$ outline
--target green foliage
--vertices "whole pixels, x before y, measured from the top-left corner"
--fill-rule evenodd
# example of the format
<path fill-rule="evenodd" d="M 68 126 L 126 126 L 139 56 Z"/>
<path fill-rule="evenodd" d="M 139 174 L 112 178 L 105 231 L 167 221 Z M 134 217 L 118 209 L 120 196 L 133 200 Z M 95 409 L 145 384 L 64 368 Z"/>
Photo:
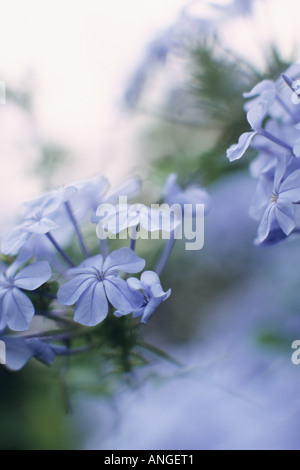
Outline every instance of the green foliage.
<path fill-rule="evenodd" d="M 0 367 L 0 408 L 1 412 L 0 429 L 0 450 L 43 450 L 75 448 L 81 433 L 74 427 L 74 417 L 65 415 L 57 374 L 57 370 L 40 367 L 34 363 L 25 367 L 23 371 L 17 374 L 8 372 L 4 367 Z"/>
<path fill-rule="evenodd" d="M 172 114 L 165 114 L 163 119 L 151 128 L 141 137 L 142 153 L 148 155 L 150 162 L 150 174 L 154 181 L 161 181 L 172 171 L 177 172 L 183 180 L 189 179 L 191 174 L 200 183 L 208 185 L 230 172 L 230 173 L 248 168 L 249 158 L 254 157 L 254 152 L 249 149 L 248 158 L 230 164 L 226 158 L 226 150 L 233 144 L 237 142 L 240 135 L 250 130 L 245 114 L 243 92 L 248 91 L 258 82 L 268 78 L 275 79 L 294 61 L 293 56 L 286 61 L 282 58 L 276 46 L 272 45 L 267 49 L 264 71 L 260 71 L 253 64 L 229 51 L 223 48 L 216 37 L 194 42 L 186 54 L 189 67 L 189 77 L 186 92 L 185 108 L 193 106 L 194 122 L 186 122 L 172 119 Z M 182 114 L 187 110 L 183 109 Z"/>

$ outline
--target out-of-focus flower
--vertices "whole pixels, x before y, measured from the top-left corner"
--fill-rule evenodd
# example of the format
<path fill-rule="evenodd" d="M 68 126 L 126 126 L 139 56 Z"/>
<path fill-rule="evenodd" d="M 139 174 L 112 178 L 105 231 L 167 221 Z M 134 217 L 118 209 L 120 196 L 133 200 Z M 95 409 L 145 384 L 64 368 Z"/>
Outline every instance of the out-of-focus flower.
<path fill-rule="evenodd" d="M 122 203 L 115 206 L 110 204 L 101 205 L 97 210 L 96 216 L 100 218 L 97 227 L 97 234 L 100 239 L 106 231 L 116 234 L 121 232 L 126 229 L 140 226 L 148 232 L 160 231 L 171 232 L 177 227 L 176 214 L 174 214 L 167 208 L 149 207 L 142 204 L 129 204 L 120 202 Z"/>
<path fill-rule="evenodd" d="M 101 204 L 116 203 L 119 197 L 126 197 L 130 198 L 138 195 L 141 189 L 141 180 L 137 177 L 132 177 L 117 187 L 111 188 L 108 179 L 101 174 L 94 177 L 74 183 L 75 188 L 77 189 L 77 193 L 70 203 L 73 211 L 77 218 L 80 220 L 87 215 L 91 213 L 91 219 L 94 224 L 97 220 L 96 215 L 96 210 Z"/>
<path fill-rule="evenodd" d="M 0 329 L 3 330 L 6 326 L 15 331 L 23 331 L 28 329 L 35 312 L 34 306 L 31 301 L 23 291 L 34 291 L 50 279 L 52 272 L 48 261 L 39 261 L 23 268 L 19 271 L 20 265 L 19 260 L 16 260 L 7 270 L 0 275 Z"/>
<path fill-rule="evenodd" d="M 53 216 L 63 204 L 70 200 L 73 197 L 77 190 L 74 186 L 60 189 L 46 194 L 34 200 L 30 201 L 24 203 L 24 214 L 25 220 L 8 234 L 4 239 L 2 243 L 1 250 L 4 254 L 12 255 L 16 255 L 20 250 L 30 239 L 32 234 L 39 235 L 44 235 L 60 227 Z"/>
<path fill-rule="evenodd" d="M 49 344 L 36 338 L 27 338 L 17 337 L 10 335 L 8 336 L 4 335 L 0 336 L 0 340 L 4 342 L 6 349 L 6 366 L 9 370 L 16 371 L 22 369 L 32 358 L 36 358 L 39 361 L 47 365 L 52 365 L 57 355 L 66 351 L 66 347 Z"/>
<path fill-rule="evenodd" d="M 243 97 L 248 99 L 253 98 L 253 100 L 249 101 L 245 106 L 246 110 L 247 110 L 263 101 L 268 105 L 268 109 L 273 104 L 276 97 L 276 86 L 273 80 L 263 80 L 257 84 L 248 92 L 243 92 Z"/>
<path fill-rule="evenodd" d="M 179 204 L 186 215 L 192 216 L 196 214 L 196 204 L 204 204 L 205 208 L 205 214 L 209 211 L 212 203 L 211 198 L 207 191 L 200 187 L 199 185 L 193 184 L 184 189 L 181 188 L 177 182 L 178 177 L 176 173 L 171 173 L 168 177 L 165 183 L 163 197 L 166 203 L 170 206 L 174 204 Z"/>
<path fill-rule="evenodd" d="M 55 230 L 55 234 L 64 240 L 70 239 L 74 233 L 74 229 L 82 247 L 84 254 L 88 257 L 88 251 L 83 242 L 79 226 L 79 222 L 88 215 L 95 219 L 95 211 L 100 204 L 116 202 L 117 198 L 121 196 L 132 197 L 139 193 L 141 186 L 139 178 L 133 177 L 120 186 L 109 191 L 110 186 L 108 181 L 102 174 L 95 177 L 74 183 L 73 184 L 47 193 L 38 198 L 24 203 L 24 221 L 6 235 L 2 242 L 1 251 L 5 254 L 14 256 L 24 249 L 32 255 L 41 251 L 51 251 L 51 246 L 45 237 L 39 241 L 38 238 L 46 234 L 50 238 L 53 245 L 53 238 L 51 233 Z"/>
<path fill-rule="evenodd" d="M 246 132 L 240 136 L 238 144 L 233 144 L 227 151 L 227 157 L 231 162 L 242 157 L 250 145 L 259 150 L 272 154 L 275 146 L 279 150 L 293 154 L 298 158 L 300 155 L 300 141 L 298 124 L 300 121 L 300 110 L 292 98 L 295 94 L 295 79 L 300 76 L 300 64 L 294 64 L 274 82 L 271 80 L 264 80 L 256 85 L 251 91 L 242 95 L 250 100 L 244 105 L 247 112 L 247 119 L 252 129 L 252 132 Z M 267 116 L 269 118 L 264 126 L 263 123 Z M 252 143 L 252 139 L 256 136 L 258 137 Z"/>
<path fill-rule="evenodd" d="M 142 273 L 140 280 L 131 276 L 127 281 L 128 286 L 132 292 L 143 292 L 144 301 L 140 308 L 136 309 L 132 311 L 133 317 L 141 317 L 141 323 L 147 323 L 152 315 L 161 303 L 169 297 L 171 293 L 171 288 L 165 293 L 162 288 L 161 283 L 159 276 L 155 272 L 151 271 L 146 271 Z M 116 316 L 121 316 L 128 313 L 121 310 L 115 312 Z"/>
<path fill-rule="evenodd" d="M 109 309 L 108 302 L 114 307 L 128 313 L 135 309 L 140 307 L 142 303 L 142 296 L 137 293 L 130 290 L 125 280 L 119 276 L 118 271 L 129 273 L 136 273 L 141 271 L 145 265 L 145 261 L 137 256 L 133 251 L 125 247 L 113 252 L 104 260 L 102 255 L 97 255 L 86 260 L 77 267 L 69 270 L 68 274 L 76 276 L 60 288 L 58 292 L 58 301 L 63 305 L 72 305 L 76 303 L 74 320 L 86 326 L 95 326 L 106 318 Z"/>

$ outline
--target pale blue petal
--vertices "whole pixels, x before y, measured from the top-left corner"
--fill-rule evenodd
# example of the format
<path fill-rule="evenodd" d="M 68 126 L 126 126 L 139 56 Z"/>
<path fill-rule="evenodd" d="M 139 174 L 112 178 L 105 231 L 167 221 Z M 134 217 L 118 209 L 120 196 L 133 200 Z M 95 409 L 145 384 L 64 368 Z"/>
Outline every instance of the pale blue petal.
<path fill-rule="evenodd" d="M 155 283 L 157 284 L 152 284 L 150 287 L 150 292 L 152 297 L 159 299 L 162 301 L 166 300 L 170 295 L 171 293 L 171 289 L 170 289 L 166 292 L 164 292 L 160 283 Z"/>
<path fill-rule="evenodd" d="M 202 188 L 198 186 L 194 185 L 189 187 L 185 190 L 180 193 L 177 198 L 175 202 L 177 202 L 182 206 L 186 205 L 184 204 L 189 204 L 194 206 L 197 204 L 204 204 L 205 206 L 205 211 L 208 212 L 211 207 L 212 203 L 212 200 L 210 196 L 207 191 Z M 192 210 L 195 211 L 195 209 Z"/>
<path fill-rule="evenodd" d="M 275 216 L 274 211 L 275 213 L 275 204 L 273 203 L 268 206 L 263 216 L 258 229 L 258 235 L 257 239 L 259 243 L 262 243 L 267 237 L 270 231 L 271 226 L 273 221 L 274 221 Z"/>
<path fill-rule="evenodd" d="M 50 279 L 52 275 L 52 272 L 49 263 L 46 261 L 39 261 L 22 269 L 15 277 L 14 281 L 14 285 L 22 289 L 29 290 L 35 290 Z"/>
<path fill-rule="evenodd" d="M 157 273 L 153 271 L 147 270 L 149 271 L 144 271 L 141 276 L 141 281 L 144 286 L 144 284 L 148 286 L 149 286 L 156 283 L 160 284 L 160 279 Z"/>
<path fill-rule="evenodd" d="M 127 279 L 127 283 L 130 289 L 135 290 L 141 290 L 143 286 L 142 287 L 142 282 L 138 279 L 134 277 L 131 277 Z"/>
<path fill-rule="evenodd" d="M 129 313 L 133 310 L 137 308 L 141 307 L 144 301 L 144 296 L 139 292 L 131 290 L 128 286 L 126 282 L 122 279 L 118 277 L 107 277 L 104 281 L 105 291 L 108 299 L 113 306 L 118 310 Z"/>
<path fill-rule="evenodd" d="M 291 202 L 283 200 L 278 200 L 276 206 L 276 216 L 278 223 L 280 227 L 286 235 L 290 235 L 290 234 L 294 229 L 296 225 L 294 214 L 293 204 Z"/>
<path fill-rule="evenodd" d="M 72 268 L 68 270 L 68 274 L 76 275 L 81 274 L 93 274 L 95 269 L 96 269 L 100 272 L 102 271 L 103 263 L 103 256 L 101 255 L 97 255 L 87 259 L 80 264 L 76 268 Z"/>
<path fill-rule="evenodd" d="M 247 119 L 251 127 L 254 131 L 259 131 L 261 127 L 263 121 L 266 116 L 268 109 L 268 107 L 266 102 L 262 101 L 263 102 L 260 102 L 255 106 L 250 109 L 247 114 Z"/>
<path fill-rule="evenodd" d="M 43 216 L 48 215 L 56 211 L 65 202 L 71 199 L 77 193 L 77 189 L 73 186 L 70 186 L 66 188 L 61 188 L 57 190 L 44 194 L 38 198 L 34 200 L 28 201 L 24 203 L 26 217 L 32 217 L 38 213 L 42 214 Z"/>
<path fill-rule="evenodd" d="M 6 346 L 6 367 L 10 370 L 14 371 L 18 371 L 23 368 L 30 359 L 34 356 L 34 352 L 29 346 L 24 339 L 20 338 L 8 337 L 1 337 L 0 339 L 3 340 Z"/>
<path fill-rule="evenodd" d="M 77 182 L 73 185 L 78 189 L 78 193 L 72 202 L 73 210 L 76 214 L 76 217 L 80 219 L 86 215 L 88 210 L 89 211 L 93 208 L 94 212 L 104 199 L 107 192 L 109 188 L 109 183 L 106 177 L 102 175 L 98 175 L 92 178 Z"/>
<path fill-rule="evenodd" d="M 26 251 L 27 250 L 22 250 L 14 262 L 7 268 L 6 272 L 6 276 L 11 279 L 14 278 L 18 270 L 28 262 L 32 257 L 33 256 Z"/>
<path fill-rule="evenodd" d="M 286 239 L 287 237 L 278 225 L 276 226 L 278 227 L 271 228 L 267 238 L 262 242 L 260 242 L 257 238 L 253 241 L 255 245 L 266 246 L 271 246 L 277 244 L 282 241 Z"/>
<path fill-rule="evenodd" d="M 2 243 L 1 248 L 2 253 L 13 256 L 17 254 L 23 246 L 29 239 L 31 235 L 32 234 L 26 231 L 20 226 L 12 230 L 9 234 L 5 236 Z"/>
<path fill-rule="evenodd" d="M 249 98 L 254 97 L 260 95 L 264 92 L 269 91 L 275 91 L 275 85 L 273 81 L 271 80 L 263 80 L 257 84 L 248 92 L 244 92 L 243 95 L 244 98 Z"/>
<path fill-rule="evenodd" d="M 62 305 L 72 305 L 76 303 L 80 297 L 86 290 L 90 288 L 90 286 L 98 282 L 96 278 L 84 275 L 79 275 L 60 287 L 57 296 L 58 302 Z"/>
<path fill-rule="evenodd" d="M 297 170 L 292 173 L 285 179 L 281 185 L 280 190 L 280 197 L 283 197 L 288 200 L 295 203 L 300 201 L 300 170 Z"/>
<path fill-rule="evenodd" d="M 134 251 L 127 247 L 123 247 L 109 254 L 104 263 L 103 268 L 104 274 L 108 273 L 113 270 L 118 271 L 122 271 L 128 273 L 135 273 L 139 272 L 143 270 L 145 266 L 145 260 L 139 257 Z"/>
<path fill-rule="evenodd" d="M 130 313 L 132 313 L 132 317 L 135 318 L 142 316 L 144 312 L 145 306 L 142 306 L 141 308 L 133 310 L 127 311 L 116 310 L 114 313 L 114 314 L 116 317 L 120 317 L 126 315 L 127 315 Z"/>
<path fill-rule="evenodd" d="M 31 219 L 24 222 L 23 226 L 26 231 L 37 234 L 38 235 L 42 235 L 47 233 L 58 228 L 58 226 L 55 222 L 48 218 L 44 217 L 40 219 L 39 220 Z"/>
<path fill-rule="evenodd" d="M 34 315 L 34 307 L 32 303 L 28 297 L 22 292 L 17 288 L 15 287 L 8 290 L 3 299 L 2 307 L 4 315 L 7 319 L 8 326 L 14 331 L 24 331 L 28 329 L 30 325 L 32 319 Z"/>
<path fill-rule="evenodd" d="M 95 326 L 105 319 L 108 313 L 108 304 L 105 293 L 103 283 L 101 282 L 96 282 L 91 285 L 82 295 L 76 304 L 74 320 L 79 323 L 86 326 Z"/>
<path fill-rule="evenodd" d="M 253 178 L 257 178 L 261 176 L 262 174 L 267 173 L 273 170 L 276 165 L 277 161 L 274 157 L 274 155 L 271 155 L 267 153 L 261 153 L 250 163 L 249 167 L 250 169 L 250 173 Z"/>
<path fill-rule="evenodd" d="M 272 180 L 266 175 L 262 175 L 259 179 L 256 186 L 252 202 L 251 203 L 249 211 L 249 215 L 256 220 L 260 220 L 264 212 L 270 201 L 270 200 L 274 185 L 273 178 Z"/>
<path fill-rule="evenodd" d="M 130 206 L 126 204 L 119 204 L 118 206 L 114 206 L 100 205 L 97 210 L 97 214 L 99 222 L 99 226 L 97 228 L 97 232 L 98 238 L 102 239 L 101 235 L 104 229 L 109 232 L 116 234 L 121 232 L 126 229 L 138 225 L 140 216 L 138 210 L 136 210 L 135 206 Z"/>
<path fill-rule="evenodd" d="M 251 142 L 253 138 L 256 134 L 256 132 L 246 132 L 241 135 L 237 144 L 233 144 L 227 151 L 227 157 L 231 162 L 241 158 L 244 154 L 250 145 Z"/>
<path fill-rule="evenodd" d="M 275 168 L 274 185 L 274 192 L 278 195 L 280 191 L 281 193 L 281 183 L 286 172 L 289 159 L 289 157 L 283 156 L 282 157 L 277 159 L 276 170 Z"/>

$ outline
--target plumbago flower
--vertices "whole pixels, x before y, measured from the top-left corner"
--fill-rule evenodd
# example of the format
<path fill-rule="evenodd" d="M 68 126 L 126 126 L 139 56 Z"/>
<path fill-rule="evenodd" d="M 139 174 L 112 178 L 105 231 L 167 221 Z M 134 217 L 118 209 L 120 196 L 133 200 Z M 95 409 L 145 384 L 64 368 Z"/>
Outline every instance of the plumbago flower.
<path fill-rule="evenodd" d="M 36 199 L 24 203 L 24 221 L 9 233 L 7 235 L 2 242 L 1 252 L 5 254 L 15 256 L 22 248 L 27 247 L 27 253 L 34 254 L 34 249 L 39 237 L 46 236 L 56 251 L 58 247 L 57 239 L 53 236 L 53 231 L 57 232 L 59 228 L 59 238 L 66 240 L 70 240 L 70 234 L 73 234 L 74 230 L 82 251 L 85 256 L 89 255 L 87 247 L 83 239 L 78 222 L 82 220 L 90 211 L 93 217 L 98 205 L 115 200 L 120 195 L 129 197 L 137 194 L 140 189 L 140 182 L 138 178 L 132 178 L 121 186 L 109 192 L 109 182 L 104 176 L 100 175 L 93 178 L 73 183 L 72 185 L 47 193 Z M 60 253 L 65 259 L 65 253 Z M 34 244 L 30 242 L 34 239 Z M 65 260 L 70 263 L 70 259 Z"/>
<path fill-rule="evenodd" d="M 255 160 L 251 162 L 250 168 L 251 175 L 258 180 L 256 190 L 250 210 L 250 215 L 259 221 L 258 233 L 255 244 L 274 244 L 298 232 L 300 228 L 300 215 L 299 210 L 300 194 L 300 112 L 297 79 L 300 75 L 300 64 L 294 64 L 275 81 L 269 80 L 264 80 L 243 96 L 249 100 L 245 105 L 248 121 L 252 129 L 241 136 L 238 143 L 231 146 L 227 151 L 227 158 L 231 161 L 241 158 L 250 146 L 258 153 Z"/>
<path fill-rule="evenodd" d="M 68 188 L 48 193 L 35 200 L 26 202 L 24 205 L 24 214 L 25 220 L 8 234 L 3 240 L 1 249 L 2 253 L 13 256 L 17 254 L 20 250 L 30 239 L 34 234 L 39 236 L 46 235 L 50 236 L 50 232 L 58 228 L 54 215 L 57 215 L 57 211 L 73 197 L 77 190 L 75 187 L 68 187 Z"/>
<path fill-rule="evenodd" d="M 289 236 L 296 227 L 297 223 L 295 213 L 295 204 L 300 203 L 300 169 L 289 173 L 288 164 L 290 157 L 280 158 L 276 168 L 272 185 L 272 192 L 266 208 L 262 216 L 258 231 L 257 243 L 265 242 L 271 231 L 279 233 L 281 230 L 285 236 Z M 254 203 L 251 209 L 253 215 L 257 207 L 259 213 L 260 208 L 264 203 L 266 196 L 266 190 L 271 187 L 266 180 L 264 187 L 260 185 L 256 196 L 256 200 L 260 206 Z"/>
<path fill-rule="evenodd" d="M 140 318 L 140 323 L 147 323 L 160 304 L 169 297 L 171 290 L 163 291 L 159 277 L 171 253 L 175 240 L 174 233 L 178 224 L 176 218 L 170 220 L 171 212 L 158 210 L 139 204 L 127 204 L 123 207 L 120 201 L 137 195 L 140 190 L 140 180 L 134 177 L 112 190 L 106 178 L 100 175 L 45 194 L 24 204 L 24 219 L 3 239 L 0 261 L 0 340 L 6 344 L 7 367 L 11 370 L 19 370 L 32 358 L 51 366 L 56 357 L 77 354 L 96 348 L 102 351 L 104 357 L 116 357 L 116 349 L 126 356 L 121 361 L 127 372 L 130 364 L 136 360 L 136 351 L 133 358 L 133 347 L 138 343 L 136 318 Z M 130 238 L 127 246 L 116 247 L 114 238 L 113 250 L 110 241 L 97 236 L 99 225 L 103 226 L 105 211 L 109 208 L 110 221 L 117 229 L 112 232 L 117 234 L 120 229 L 129 228 L 137 230 L 139 225 L 148 230 L 166 231 L 169 235 L 154 271 L 144 270 L 147 262 L 136 253 L 136 237 Z M 182 190 L 173 177 L 168 181 L 165 201 L 176 202 L 181 213 L 185 212 L 185 202 L 192 207 L 210 201 L 207 193 L 198 187 L 192 186 Z M 50 323 L 42 332 L 40 318 L 46 319 Z M 141 272 L 140 280 L 131 276 Z M 80 343 L 80 347 L 73 346 L 75 341 Z M 198 215 L 191 210 L 192 217 Z M 25 330 L 31 330 L 26 336 Z"/>
<path fill-rule="evenodd" d="M 141 306 L 142 300 L 140 296 L 132 292 L 128 287 L 124 279 L 119 276 L 118 271 L 122 271 L 128 273 L 136 273 L 142 270 L 145 265 L 145 261 L 137 256 L 133 251 L 125 247 L 113 252 L 104 260 L 102 255 L 98 255 L 94 257 L 87 259 L 76 268 L 71 269 L 67 272 L 75 277 L 60 288 L 58 292 L 58 301 L 63 305 L 72 305 L 76 303 L 75 314 L 74 320 L 86 326 L 95 326 L 106 318 L 109 310 L 109 303 L 114 307 L 128 313 Z"/>
<path fill-rule="evenodd" d="M 65 353 L 67 348 L 64 346 L 59 346 L 51 344 L 36 338 L 27 338 L 17 337 L 12 335 L 8 336 L 0 334 L 0 341 L 4 342 L 6 349 L 5 360 L 7 368 L 12 371 L 18 371 L 21 369 L 33 358 L 49 366 L 53 364 L 57 356 Z"/>
<path fill-rule="evenodd" d="M 178 204 L 183 212 L 187 215 L 193 217 L 197 214 L 197 204 L 203 204 L 204 206 L 205 213 L 208 213 L 211 208 L 212 204 L 211 198 L 207 191 L 198 185 L 194 184 L 189 185 L 185 189 L 181 188 L 177 181 L 179 176 L 175 173 L 171 173 L 167 178 L 165 184 L 163 194 L 164 201 L 170 206 Z"/>
<path fill-rule="evenodd" d="M 15 331 L 24 331 L 28 329 L 35 312 L 34 306 L 24 291 L 34 291 L 49 280 L 52 274 L 50 266 L 47 261 L 39 261 L 23 268 L 19 271 L 20 265 L 18 259 L 4 272 L 0 276 L 0 331 L 7 327 Z"/>
<path fill-rule="evenodd" d="M 150 271 L 146 271 L 142 273 L 140 280 L 136 278 L 132 277 L 127 280 L 128 287 L 133 293 L 137 293 L 142 292 L 143 296 L 143 301 L 139 308 L 132 310 L 133 317 L 141 317 L 141 323 L 147 323 L 152 315 L 161 303 L 169 297 L 171 293 L 171 288 L 166 292 L 163 291 L 159 277 L 156 272 Z M 115 316 L 121 316 L 127 314 L 121 309 L 115 312 Z"/>
<path fill-rule="evenodd" d="M 158 231 L 171 232 L 178 226 L 179 221 L 176 220 L 176 213 L 174 217 L 168 208 L 159 209 L 155 207 L 149 207 L 142 204 L 127 204 L 127 198 L 120 198 L 120 203 L 116 206 L 109 204 L 100 205 L 96 212 L 96 216 L 93 221 L 98 222 L 96 231 L 99 239 L 105 238 L 108 232 L 113 234 L 117 234 L 131 228 L 134 229 L 141 226 L 146 232 L 154 232 Z"/>

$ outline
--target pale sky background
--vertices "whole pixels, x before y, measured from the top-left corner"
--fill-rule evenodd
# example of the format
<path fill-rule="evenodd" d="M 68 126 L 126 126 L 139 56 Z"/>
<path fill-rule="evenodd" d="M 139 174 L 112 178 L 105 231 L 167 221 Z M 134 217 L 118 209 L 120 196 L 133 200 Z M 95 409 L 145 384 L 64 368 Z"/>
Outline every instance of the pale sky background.
<path fill-rule="evenodd" d="M 11 210 L 17 210 L 24 199 L 31 198 L 40 188 L 28 173 L 29 166 L 37 157 L 34 141 L 40 138 L 58 143 L 72 151 L 75 160 L 67 176 L 69 183 L 74 178 L 88 177 L 99 171 L 111 177 L 126 175 L 126 155 L 131 139 L 125 122 L 120 119 L 117 110 L 118 103 L 125 88 L 125 82 L 143 57 L 144 49 L 149 39 L 153 38 L 176 20 L 179 8 L 186 3 L 181 0 L 125 0 L 41 0 L 0 0 L 1 21 L 0 36 L 0 78 L 13 88 L 29 87 L 33 90 L 34 110 L 34 123 L 30 121 L 25 113 L 10 104 L 0 106 L 0 156 L 2 167 L 0 175 L 0 198 L 6 202 L 1 205 L 2 217 L 11 217 Z"/>
<path fill-rule="evenodd" d="M 1 170 L 0 175 L 1 221 L 11 219 L 23 201 L 37 194 L 40 187 L 27 171 L 37 157 L 35 142 L 39 139 L 53 141 L 71 150 L 74 155 L 74 162 L 65 178 L 70 182 L 74 178 L 91 176 L 97 172 L 103 172 L 113 180 L 126 176 L 137 157 L 132 150 L 134 135 L 128 118 L 124 118 L 118 107 L 126 82 L 142 58 L 147 43 L 175 22 L 182 7 L 189 2 L 180 0 L 28 0 L 0 0 L 1 21 L 0 36 L 0 79 L 6 81 L 9 86 L 19 88 L 23 85 L 30 87 L 33 93 L 33 121 L 21 110 L 10 104 L 0 105 L 0 150 Z M 216 20 L 216 27 L 221 32 L 223 28 L 227 44 L 242 53 L 261 60 L 260 51 L 267 37 L 276 37 L 284 53 L 288 53 L 294 38 L 299 34 L 299 0 L 257 0 L 254 19 L 231 20 L 232 25 L 228 29 L 225 22 Z M 198 15 L 211 16 L 206 0 L 200 1 L 193 6 Z M 230 0 L 215 0 L 215 3 L 228 4 Z"/>

